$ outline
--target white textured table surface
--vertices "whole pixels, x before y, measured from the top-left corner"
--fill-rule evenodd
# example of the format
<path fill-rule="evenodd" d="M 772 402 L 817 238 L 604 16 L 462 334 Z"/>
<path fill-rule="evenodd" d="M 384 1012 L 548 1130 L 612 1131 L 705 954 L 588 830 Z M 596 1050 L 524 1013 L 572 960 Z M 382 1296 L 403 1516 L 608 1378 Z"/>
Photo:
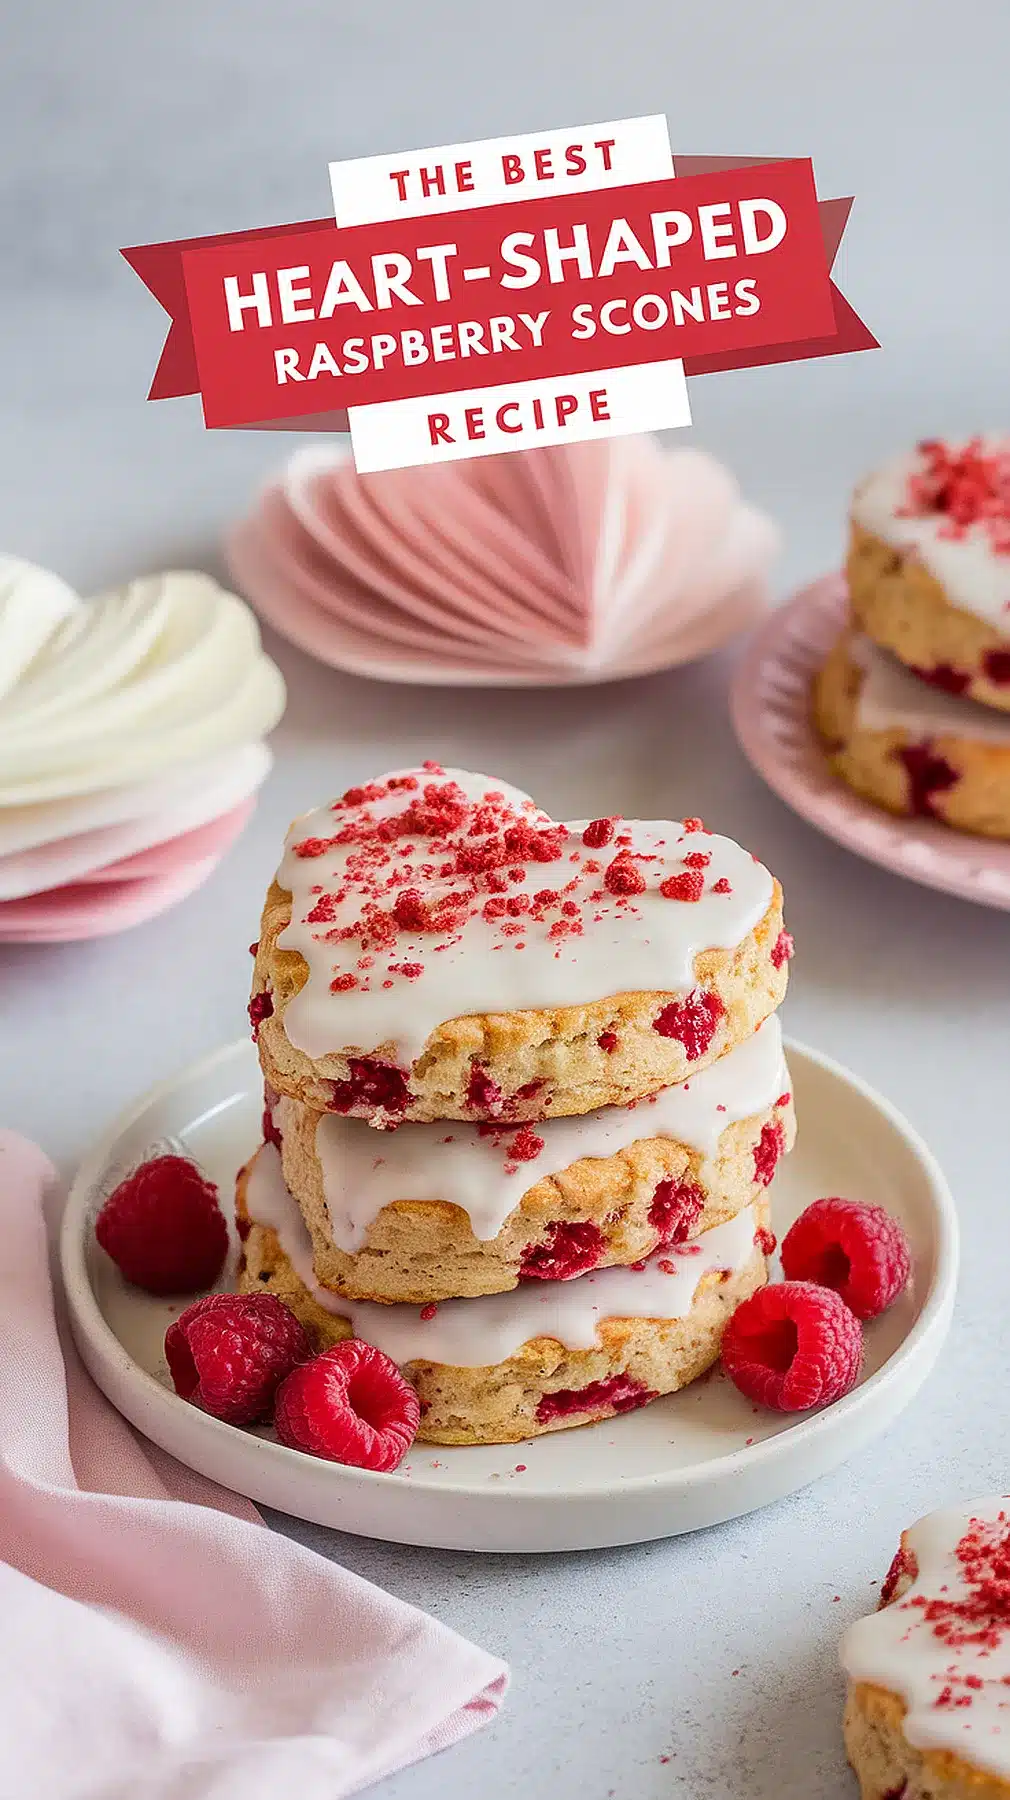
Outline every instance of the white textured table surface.
<path fill-rule="evenodd" d="M 117 245 L 312 216 L 325 208 L 327 157 L 666 109 L 675 145 L 689 151 L 814 155 L 822 192 L 858 194 L 842 260 L 843 287 L 887 345 L 883 354 L 712 378 L 694 384 L 695 439 L 722 453 L 789 533 L 783 586 L 837 561 L 845 490 L 862 467 L 912 436 L 1010 419 L 1005 338 L 1007 154 L 1004 94 L 1009 15 L 991 1 L 855 0 L 844 9 L 743 0 L 731 7 L 515 3 L 489 61 L 462 5 L 327 6 L 305 0 L 48 3 L 21 11 L 4 51 L 2 195 L 8 204 L 0 340 L 0 543 L 87 586 L 171 561 L 212 565 L 218 531 L 284 446 L 271 435 L 204 434 L 194 403 L 143 404 L 160 345 L 161 315 L 114 253 Z M 537 1559 L 479 1559 L 386 1546 L 279 1522 L 328 1554 L 442 1617 L 512 1661 L 515 1685 L 501 1720 L 460 1748 L 384 1784 L 381 1799 L 660 1800 L 841 1800 L 853 1791 L 841 1758 L 835 1644 L 844 1622 L 869 1607 L 901 1526 L 934 1504 L 1007 1486 L 1006 1347 L 1010 918 L 920 890 L 857 861 L 798 822 L 750 775 L 728 732 L 723 661 L 597 692 L 519 697 L 381 689 L 327 673 L 278 643 L 291 694 L 274 773 L 251 829 L 205 890 L 167 918 L 100 945 L 0 953 L 0 1113 L 66 1164 L 132 1095 L 241 1029 L 260 896 L 290 814 L 375 770 L 428 755 L 501 774 L 531 788 L 556 813 L 698 814 L 755 849 L 782 878 L 799 950 L 787 1010 L 788 1029 L 853 1066 L 904 1109 L 946 1166 L 964 1217 L 964 1271 L 953 1336 L 935 1375 L 886 1442 L 787 1504 L 698 1537 L 615 1552 Z"/>

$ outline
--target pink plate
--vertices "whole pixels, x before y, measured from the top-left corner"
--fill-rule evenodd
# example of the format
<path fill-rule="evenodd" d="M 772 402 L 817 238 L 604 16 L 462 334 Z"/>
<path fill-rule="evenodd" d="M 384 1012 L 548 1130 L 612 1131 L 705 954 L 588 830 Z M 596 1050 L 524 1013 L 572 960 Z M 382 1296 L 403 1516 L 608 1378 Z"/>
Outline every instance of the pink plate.
<path fill-rule="evenodd" d="M 895 817 L 855 794 L 832 773 L 810 719 L 810 683 L 842 630 L 848 608 L 844 577 L 835 575 L 820 579 L 769 616 L 756 633 L 735 677 L 731 699 L 733 725 L 744 753 L 775 793 L 803 818 L 852 851 L 907 878 L 987 906 L 1010 911 L 1010 844 L 958 832 L 936 821 Z"/>
<path fill-rule="evenodd" d="M 63 943 L 109 935 L 139 925 L 188 897 L 207 879 L 219 863 L 220 855 L 211 855 L 165 874 L 100 884 L 75 884 L 27 899 L 0 904 L 0 943 Z"/>

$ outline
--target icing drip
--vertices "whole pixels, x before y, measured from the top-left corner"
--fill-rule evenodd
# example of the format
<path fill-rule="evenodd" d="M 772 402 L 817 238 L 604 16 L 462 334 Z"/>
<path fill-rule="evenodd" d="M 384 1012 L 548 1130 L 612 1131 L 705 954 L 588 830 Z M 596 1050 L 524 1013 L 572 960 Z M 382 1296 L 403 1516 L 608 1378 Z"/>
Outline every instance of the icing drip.
<path fill-rule="evenodd" d="M 862 634 L 855 634 L 849 644 L 850 656 L 864 673 L 856 708 L 856 728 L 876 732 L 901 729 L 914 739 L 953 737 L 1010 746 L 1010 717 L 923 681 Z"/>
<path fill-rule="evenodd" d="M 777 1015 L 773 1015 L 748 1040 L 687 1081 L 631 1108 L 610 1107 L 584 1116 L 546 1121 L 522 1142 L 515 1126 L 490 1133 L 468 1124 L 404 1124 L 381 1137 L 360 1121 L 325 1113 L 316 1127 L 315 1139 L 334 1244 L 351 1255 L 360 1250 L 372 1222 L 384 1206 L 396 1201 L 444 1201 L 467 1211 L 475 1236 L 485 1242 L 495 1238 L 526 1191 L 539 1180 L 566 1169 L 581 1158 L 610 1156 L 641 1138 L 669 1138 L 710 1159 L 726 1126 L 768 1110 L 789 1085 Z M 527 1142 L 532 1142 L 533 1155 L 522 1161 Z"/>
<path fill-rule="evenodd" d="M 533 1337 L 552 1336 L 571 1349 L 591 1349 L 597 1342 L 597 1324 L 608 1318 L 682 1319 L 690 1310 L 702 1275 L 717 1270 L 740 1271 L 755 1253 L 755 1214 L 751 1206 L 727 1224 L 712 1229 L 690 1244 L 659 1251 L 641 1269 L 613 1268 L 562 1282 L 531 1283 L 506 1294 L 440 1303 L 426 1319 L 417 1307 L 345 1300 L 322 1288 L 313 1272 L 311 1241 L 301 1213 L 283 1181 L 279 1154 L 271 1144 L 258 1151 L 248 1179 L 246 1205 L 251 1220 L 273 1229 L 298 1276 L 327 1312 L 349 1319 L 355 1335 L 376 1346 L 401 1364 L 420 1359 L 457 1366 L 486 1367 L 505 1361 Z"/>
<path fill-rule="evenodd" d="M 285 1009 L 285 1031 L 291 1043 L 314 1059 L 350 1047 L 365 1051 L 392 1044 L 401 1063 L 411 1063 L 437 1025 L 462 1015 L 576 1005 L 631 991 L 690 992 L 695 955 L 708 948 L 732 950 L 756 927 L 772 900 L 770 873 L 732 841 L 673 823 L 615 820 L 614 840 L 601 849 L 584 842 L 585 821 L 558 826 L 521 791 L 482 775 L 430 766 L 382 778 L 294 822 L 277 879 L 292 895 L 291 922 L 279 937 L 280 948 L 301 952 L 309 977 Z M 708 856 L 701 898 L 667 898 L 660 887 L 690 869 L 686 859 L 700 850 Z"/>
<path fill-rule="evenodd" d="M 1010 638 L 1010 555 L 995 552 L 988 520 L 981 519 L 963 530 L 963 535 L 951 535 L 951 520 L 945 512 L 915 513 L 909 510 L 910 484 L 923 474 L 926 464 L 919 450 L 898 457 L 868 477 L 855 492 L 851 517 L 864 529 L 900 551 L 913 554 L 942 587 L 953 605 L 976 616 Z M 1006 450 L 1006 442 L 995 438 L 988 441 L 991 448 Z"/>
<path fill-rule="evenodd" d="M 850 1680 L 878 1685 L 900 1696 L 908 1708 L 902 1726 L 908 1742 L 919 1750 L 949 1751 L 1010 1781 L 1010 1497 L 980 1501 L 969 1510 L 948 1508 L 929 1515 L 906 1533 L 900 1567 L 915 1578 L 890 1605 L 851 1626 L 841 1645 L 841 1664 Z"/>

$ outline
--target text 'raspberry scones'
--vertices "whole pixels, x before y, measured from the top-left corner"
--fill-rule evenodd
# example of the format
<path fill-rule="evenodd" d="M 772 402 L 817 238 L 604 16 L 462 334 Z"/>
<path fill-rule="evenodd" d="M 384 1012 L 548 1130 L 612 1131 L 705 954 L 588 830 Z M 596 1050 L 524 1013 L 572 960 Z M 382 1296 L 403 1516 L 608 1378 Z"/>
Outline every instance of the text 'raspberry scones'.
<path fill-rule="evenodd" d="M 780 888 L 766 869 L 732 841 L 706 832 L 700 821 L 644 823 L 612 817 L 559 825 L 521 791 L 490 778 L 431 765 L 382 777 L 295 821 L 263 912 L 250 1009 L 269 1086 L 310 1108 L 369 1118 L 377 1124 L 446 1119 L 516 1121 L 575 1115 L 634 1100 L 686 1079 L 750 1036 L 784 997 L 791 942 L 783 929 Z"/>
<path fill-rule="evenodd" d="M 852 1626 L 843 1639 L 840 1658 L 848 1680 L 844 1741 L 866 1800 L 1007 1800 L 1010 1795 L 1010 1498 L 1005 1496 L 933 1513 L 902 1534 L 901 1545 L 882 1589 L 880 1610 Z"/>

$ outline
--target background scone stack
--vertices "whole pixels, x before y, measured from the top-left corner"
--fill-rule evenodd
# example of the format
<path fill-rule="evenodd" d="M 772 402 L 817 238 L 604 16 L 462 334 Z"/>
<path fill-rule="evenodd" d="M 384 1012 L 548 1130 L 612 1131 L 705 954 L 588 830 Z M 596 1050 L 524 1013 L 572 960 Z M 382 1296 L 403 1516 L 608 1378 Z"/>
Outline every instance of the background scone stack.
<path fill-rule="evenodd" d="M 855 791 L 895 813 L 931 817 L 968 832 L 1010 839 L 1010 439 L 976 438 L 958 446 L 930 439 L 868 477 L 854 494 L 847 572 L 852 619 L 815 683 L 815 717 L 837 772 Z"/>
<path fill-rule="evenodd" d="M 438 1443 L 509 1442 L 628 1410 L 689 1383 L 715 1361 L 726 1319 L 766 1278 L 768 1185 L 795 1128 L 777 1016 L 791 953 L 777 882 L 749 853 L 694 821 L 645 824 L 612 818 L 557 825 L 520 791 L 487 777 L 428 765 L 373 781 L 294 823 L 263 912 L 250 1012 L 266 1083 L 265 1143 L 238 1181 L 244 1289 L 276 1291 L 323 1345 L 356 1334 L 391 1355 L 421 1395 L 421 1438 Z"/>

